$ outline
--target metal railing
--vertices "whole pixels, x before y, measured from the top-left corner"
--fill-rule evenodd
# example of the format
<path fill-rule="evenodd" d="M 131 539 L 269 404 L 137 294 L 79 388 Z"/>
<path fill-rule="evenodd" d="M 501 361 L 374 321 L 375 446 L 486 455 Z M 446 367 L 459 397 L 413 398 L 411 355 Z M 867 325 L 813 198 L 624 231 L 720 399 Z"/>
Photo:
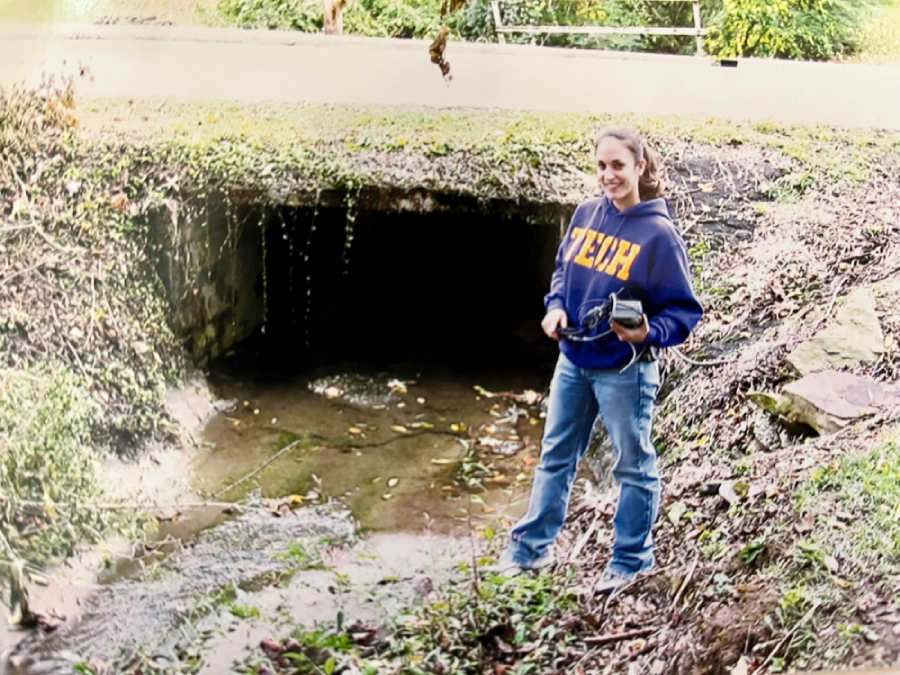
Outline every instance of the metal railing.
<path fill-rule="evenodd" d="M 624 34 L 631 35 L 681 35 L 694 36 L 696 41 L 696 55 L 703 56 L 703 37 L 706 32 L 702 26 L 699 0 L 651 0 L 655 2 L 690 2 L 693 6 L 694 27 L 608 26 L 507 26 L 503 25 L 500 13 L 499 0 L 491 0 L 492 10 L 499 42 L 505 44 L 505 34 L 512 33 L 578 34 L 599 35 Z"/>

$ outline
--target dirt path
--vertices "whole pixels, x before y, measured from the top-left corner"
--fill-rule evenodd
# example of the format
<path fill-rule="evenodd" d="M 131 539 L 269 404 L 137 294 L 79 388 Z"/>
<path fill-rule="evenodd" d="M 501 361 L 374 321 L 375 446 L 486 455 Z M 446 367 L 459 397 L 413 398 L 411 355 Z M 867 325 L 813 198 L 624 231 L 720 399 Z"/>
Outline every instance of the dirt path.
<path fill-rule="evenodd" d="M 83 97 L 140 97 L 196 100 L 275 101 L 305 101 L 407 105 L 716 116 L 728 118 L 900 129 L 900 70 L 874 66 L 744 60 L 736 67 L 718 67 L 705 58 L 591 52 L 522 46 L 452 44 L 446 53 L 454 80 L 448 86 L 427 56 L 427 44 L 421 41 L 315 35 L 214 28 L 182 28 L 147 26 L 0 25 L 0 85 L 38 81 L 44 72 L 82 73 L 78 93 Z"/>

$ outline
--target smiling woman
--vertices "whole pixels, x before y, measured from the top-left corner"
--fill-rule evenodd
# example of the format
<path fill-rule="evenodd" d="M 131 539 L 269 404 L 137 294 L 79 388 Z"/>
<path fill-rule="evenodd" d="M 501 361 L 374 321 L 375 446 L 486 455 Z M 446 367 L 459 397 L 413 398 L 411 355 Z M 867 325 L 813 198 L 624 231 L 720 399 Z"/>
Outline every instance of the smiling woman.
<path fill-rule="evenodd" d="M 560 355 L 551 384 L 540 462 L 536 469 L 528 511 L 512 531 L 510 544 L 496 570 L 509 575 L 554 564 L 554 541 L 564 522 L 575 475 L 589 443 L 598 416 L 602 419 L 614 447 L 616 462 L 612 472 L 621 489 L 615 518 L 612 557 L 595 592 L 611 592 L 654 568 L 653 528 L 659 510 L 660 484 L 655 449 L 651 441 L 653 407 L 661 380 L 655 350 L 683 343 L 701 317 L 702 309 L 694 294 L 684 244 L 662 197 L 655 158 L 642 139 L 630 129 L 612 129 L 600 134 L 596 146 L 597 179 L 605 196 L 584 202 L 577 209 L 558 253 L 542 326 L 547 335 L 560 343 Z M 640 324 L 632 328 L 607 318 L 588 328 L 587 318 L 607 301 L 617 298 L 641 301 L 645 313 Z M 567 327 L 583 328 L 577 341 Z"/>

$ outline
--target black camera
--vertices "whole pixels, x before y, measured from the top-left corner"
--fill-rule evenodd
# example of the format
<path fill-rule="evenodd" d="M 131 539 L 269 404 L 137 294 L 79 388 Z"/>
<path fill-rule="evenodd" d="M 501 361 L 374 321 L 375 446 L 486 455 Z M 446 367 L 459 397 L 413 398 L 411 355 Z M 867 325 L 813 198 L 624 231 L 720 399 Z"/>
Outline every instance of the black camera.
<path fill-rule="evenodd" d="M 643 325 L 644 321 L 643 311 L 641 302 L 637 300 L 619 300 L 615 295 L 611 296 L 612 306 L 610 312 L 610 320 L 626 328 L 635 329 Z"/>

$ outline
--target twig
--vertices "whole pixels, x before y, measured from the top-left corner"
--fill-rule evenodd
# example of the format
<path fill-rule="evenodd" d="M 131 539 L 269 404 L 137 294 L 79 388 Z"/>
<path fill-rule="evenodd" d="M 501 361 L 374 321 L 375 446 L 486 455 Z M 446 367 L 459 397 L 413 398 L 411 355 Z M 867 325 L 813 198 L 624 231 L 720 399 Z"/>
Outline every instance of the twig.
<path fill-rule="evenodd" d="M 772 660 L 776 654 L 787 641 L 792 638 L 798 629 L 811 618 L 813 614 L 818 607 L 818 603 L 815 603 L 810 609 L 791 629 L 785 636 L 768 655 L 759 668 L 757 672 L 763 673 L 767 666 Z"/>
<path fill-rule="evenodd" d="M 51 301 L 50 307 L 53 318 L 59 332 L 60 338 L 69 349 L 74 357 L 76 363 L 83 375 L 88 376 L 87 371 L 80 357 L 68 338 L 63 332 L 63 329 L 56 312 L 55 306 Z"/>
<path fill-rule="evenodd" d="M 605 644 L 647 636 L 657 631 L 657 628 L 646 628 L 618 633 L 592 637 L 591 635 L 583 639 L 585 643 L 595 645 Z"/>
<path fill-rule="evenodd" d="M 118 504 L 110 503 L 83 503 L 79 504 L 56 502 L 52 503 L 55 507 L 64 509 L 73 508 L 104 510 L 115 510 L 132 509 L 137 510 L 166 509 L 170 508 L 181 509 L 212 507 L 247 509 L 265 509 L 266 507 L 241 504 L 231 502 L 207 501 L 205 502 L 171 503 L 122 503 Z M 14 505 L 41 507 L 46 507 L 48 502 L 25 500 L 11 500 L 0 497 L 0 501 L 4 501 Z"/>
<path fill-rule="evenodd" d="M 272 457 L 247 475 L 213 495 L 213 499 L 217 499 L 234 488 L 242 484 L 256 475 L 280 457 L 294 448 L 305 439 L 298 439 L 283 448 Z"/>
<path fill-rule="evenodd" d="M 0 227 L 0 234 L 9 232 L 20 231 L 30 229 L 35 229 L 37 226 L 34 224 L 23 224 L 19 225 L 12 225 Z"/>
<path fill-rule="evenodd" d="M 843 285 L 847 281 L 847 276 L 840 276 L 837 281 L 829 304 L 819 324 L 820 325 L 828 320 L 835 304 L 838 295 Z"/>
<path fill-rule="evenodd" d="M 573 548 L 568 557 L 568 562 L 570 563 L 577 559 L 587 542 L 593 534 L 600 520 L 602 513 L 598 510 L 591 524 Z"/>
<path fill-rule="evenodd" d="M 0 286 L 3 286 L 18 277 L 36 270 L 46 265 L 51 262 L 49 255 L 48 257 L 31 266 L 18 271 L 6 277 L 0 278 Z"/>
<path fill-rule="evenodd" d="M 674 610 L 687 586 L 695 573 L 699 560 L 699 554 L 697 554 L 687 575 L 682 583 L 673 599 L 671 607 Z"/>
<path fill-rule="evenodd" d="M 687 356 L 677 347 L 670 347 L 671 351 L 680 359 L 692 365 L 701 366 L 706 366 L 725 365 L 734 363 L 739 359 L 735 358 L 708 360 L 701 361 L 693 359 Z"/>

